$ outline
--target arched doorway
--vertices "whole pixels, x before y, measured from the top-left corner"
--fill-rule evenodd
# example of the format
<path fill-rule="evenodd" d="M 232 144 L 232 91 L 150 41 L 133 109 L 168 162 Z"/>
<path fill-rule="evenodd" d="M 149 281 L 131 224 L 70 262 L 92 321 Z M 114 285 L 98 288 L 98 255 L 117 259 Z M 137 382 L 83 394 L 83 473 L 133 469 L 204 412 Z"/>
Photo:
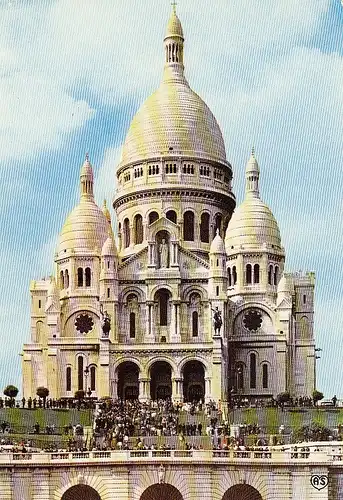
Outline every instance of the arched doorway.
<path fill-rule="evenodd" d="M 171 398 L 172 394 L 171 367 L 167 362 L 163 361 L 156 361 L 152 366 L 150 370 L 151 382 L 151 400 L 166 399 Z"/>
<path fill-rule="evenodd" d="M 239 484 L 231 487 L 227 490 L 221 500 L 263 500 L 261 495 L 255 488 L 250 485 L 244 484 Z"/>
<path fill-rule="evenodd" d="M 96 490 L 89 486 L 85 485 L 77 485 L 68 489 L 63 495 L 61 499 L 62 500 L 101 500 L 101 499 L 100 495 L 96 492 Z"/>
<path fill-rule="evenodd" d="M 117 371 L 118 375 L 118 398 L 121 400 L 129 400 L 138 399 L 139 393 L 139 368 L 135 363 L 131 362 L 125 362 L 120 364 Z"/>
<path fill-rule="evenodd" d="M 192 402 L 201 400 L 204 401 L 205 395 L 205 372 L 204 367 L 202 363 L 198 361 L 189 361 L 184 365 L 183 372 L 183 391 L 184 401 Z"/>
<path fill-rule="evenodd" d="M 154 484 L 147 488 L 143 493 L 140 498 L 140 500 L 184 500 L 181 494 L 175 487 L 170 484 Z"/>

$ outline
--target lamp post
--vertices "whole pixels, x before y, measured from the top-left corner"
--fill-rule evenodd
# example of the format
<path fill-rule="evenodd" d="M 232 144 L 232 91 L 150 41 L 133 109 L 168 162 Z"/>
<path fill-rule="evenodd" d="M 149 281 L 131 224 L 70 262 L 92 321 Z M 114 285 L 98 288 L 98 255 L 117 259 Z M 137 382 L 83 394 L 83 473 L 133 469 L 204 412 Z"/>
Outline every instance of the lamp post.
<path fill-rule="evenodd" d="M 88 384 L 89 367 L 88 365 L 87 365 L 84 371 L 85 377 L 85 394 L 87 394 Z"/>

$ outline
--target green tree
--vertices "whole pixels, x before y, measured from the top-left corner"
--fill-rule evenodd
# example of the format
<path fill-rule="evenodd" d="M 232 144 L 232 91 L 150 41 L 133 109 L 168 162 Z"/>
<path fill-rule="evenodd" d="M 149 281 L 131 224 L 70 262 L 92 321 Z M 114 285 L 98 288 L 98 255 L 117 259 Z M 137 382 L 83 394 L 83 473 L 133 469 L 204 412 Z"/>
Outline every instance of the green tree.
<path fill-rule="evenodd" d="M 318 401 L 322 400 L 324 396 L 323 393 L 317 390 L 314 390 L 312 394 L 312 398 L 315 406 L 317 406 Z"/>
<path fill-rule="evenodd" d="M 11 406 L 14 406 L 14 401 L 19 391 L 18 388 L 12 385 L 7 385 L 9 386 L 6 386 L 3 392 L 5 396 L 9 397 L 11 401 Z"/>
<path fill-rule="evenodd" d="M 45 409 L 46 405 L 46 400 L 49 394 L 49 390 L 45 387 L 40 386 L 40 387 L 37 388 L 36 393 L 38 397 L 43 399 L 43 406 Z"/>

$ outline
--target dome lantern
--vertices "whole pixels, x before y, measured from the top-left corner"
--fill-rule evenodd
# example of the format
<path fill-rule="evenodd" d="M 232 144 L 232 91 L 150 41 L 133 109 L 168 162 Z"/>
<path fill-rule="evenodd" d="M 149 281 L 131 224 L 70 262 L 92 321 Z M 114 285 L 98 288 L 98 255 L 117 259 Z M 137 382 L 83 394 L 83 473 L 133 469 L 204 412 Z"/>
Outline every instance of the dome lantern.
<path fill-rule="evenodd" d="M 88 153 L 86 153 L 84 164 L 82 165 L 80 173 L 80 188 L 81 200 L 94 200 L 93 187 L 93 182 L 94 182 L 92 166 L 90 162 Z"/>

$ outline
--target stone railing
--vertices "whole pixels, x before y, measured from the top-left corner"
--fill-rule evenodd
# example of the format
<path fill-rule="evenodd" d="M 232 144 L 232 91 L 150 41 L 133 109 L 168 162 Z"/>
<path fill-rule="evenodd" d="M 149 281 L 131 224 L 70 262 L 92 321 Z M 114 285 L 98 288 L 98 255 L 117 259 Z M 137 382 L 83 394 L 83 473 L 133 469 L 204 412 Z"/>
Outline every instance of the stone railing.
<path fill-rule="evenodd" d="M 0 466 L 6 466 L 10 464 L 42 464 L 71 463 L 122 462 L 134 462 L 142 460 L 154 461 L 165 460 L 188 461 L 189 458 L 193 461 L 210 461 L 208 460 L 231 462 L 259 462 L 268 460 L 275 463 L 296 462 L 315 462 L 326 463 L 342 461 L 343 455 L 332 451 L 328 452 L 308 452 L 304 453 L 291 450 L 284 451 L 278 450 L 167 450 L 112 450 L 107 451 L 68 452 L 64 451 L 49 453 L 50 452 L 32 453 L 0 453 Z"/>

